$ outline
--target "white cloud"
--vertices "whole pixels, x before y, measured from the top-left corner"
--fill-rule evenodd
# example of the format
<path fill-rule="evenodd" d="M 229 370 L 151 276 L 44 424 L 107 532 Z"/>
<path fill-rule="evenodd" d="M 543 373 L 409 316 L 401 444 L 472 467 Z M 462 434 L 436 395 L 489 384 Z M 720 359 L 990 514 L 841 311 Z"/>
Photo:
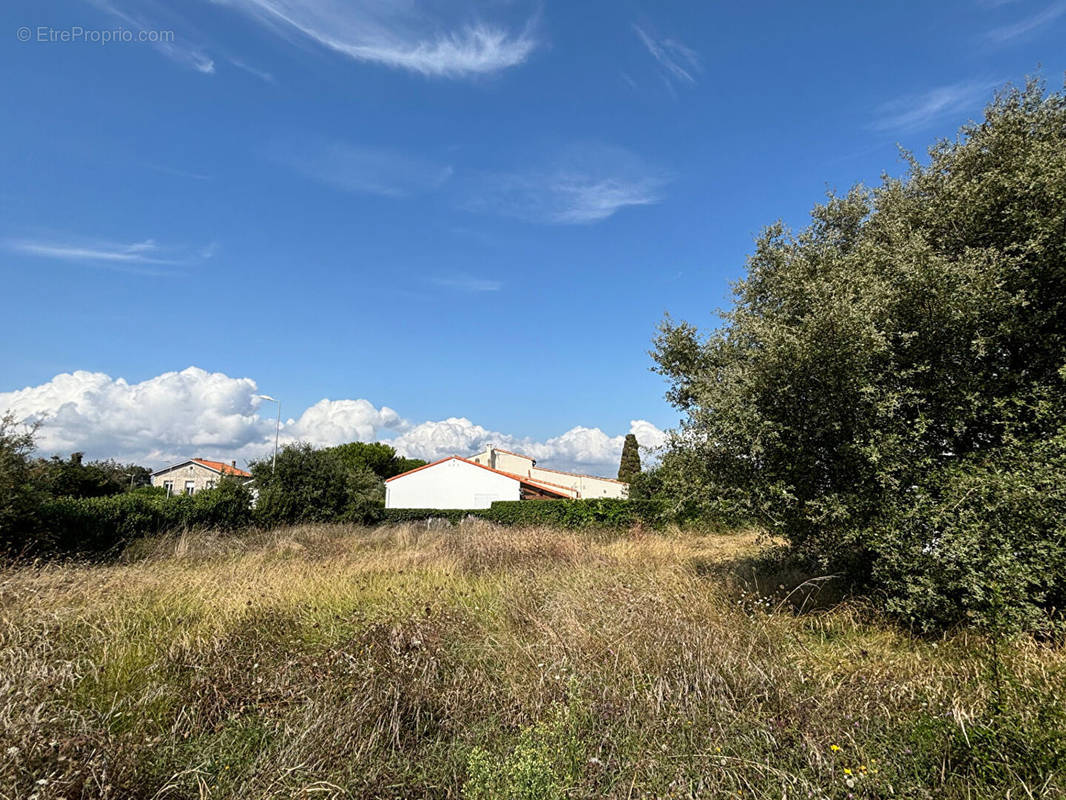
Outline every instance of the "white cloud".
<path fill-rule="evenodd" d="M 3 243 L 8 250 L 32 256 L 74 262 L 136 274 L 157 275 L 174 275 L 179 273 L 166 267 L 186 265 L 209 257 L 202 248 L 198 253 L 189 253 L 172 248 L 162 248 L 152 239 L 127 243 L 122 243 L 94 240 L 46 240 L 10 239 Z"/>
<path fill-rule="evenodd" d="M 1000 85 L 1002 81 L 965 81 L 931 89 L 923 93 L 903 97 L 884 103 L 875 110 L 876 119 L 871 123 L 871 128 L 880 131 L 896 131 L 903 132 L 919 130 L 944 117 L 955 116 L 981 106 L 990 99 L 992 90 Z"/>
<path fill-rule="evenodd" d="M 625 435 L 609 436 L 600 429 L 577 426 L 556 437 L 540 441 L 489 430 L 466 419 L 453 417 L 446 420 L 422 422 L 389 441 L 404 456 L 435 460 L 451 455 L 469 455 L 493 446 L 529 455 L 546 467 L 601 474 L 609 477 L 617 470 Z M 665 433 L 648 421 L 633 420 L 629 432 L 636 434 L 640 445 L 651 450 L 661 447 L 665 440 Z"/>
<path fill-rule="evenodd" d="M 676 39 L 668 38 L 656 38 L 634 23 L 633 29 L 648 51 L 659 64 L 669 80 L 692 84 L 696 83 L 696 75 L 702 71 L 702 63 L 697 53 Z"/>
<path fill-rule="evenodd" d="M 393 409 L 383 406 L 379 409 L 365 399 L 347 400 L 334 400 L 323 399 L 308 408 L 295 420 L 290 420 L 284 427 L 284 441 L 305 441 L 323 447 L 351 441 L 374 441 L 385 431 L 406 428 L 407 424 Z"/>
<path fill-rule="evenodd" d="M 182 371 L 166 373 L 133 385 L 121 378 L 113 379 L 106 374 L 81 371 L 58 375 L 46 384 L 0 394 L 0 409 L 12 411 L 18 418 L 40 421 L 38 448 L 47 455 L 83 450 L 93 457 L 114 457 L 147 462 L 157 466 L 184 456 L 219 457 L 238 452 L 256 440 L 264 442 L 274 426 L 257 416 L 256 383 L 249 378 L 234 378 L 192 367 Z"/>
<path fill-rule="evenodd" d="M 173 12 L 151 0 L 141 0 L 141 5 L 148 9 L 147 13 L 121 9 L 109 0 L 87 0 L 92 4 L 121 22 L 125 26 L 135 31 L 166 32 L 175 35 L 172 41 L 163 40 L 152 42 L 151 46 L 174 62 L 203 74 L 212 74 L 216 71 L 214 62 L 200 46 L 187 42 L 185 36 L 178 36 L 175 29 L 178 18 Z"/>
<path fill-rule="evenodd" d="M 251 65 L 240 59 L 233 57 L 229 57 L 228 60 L 232 65 L 265 82 L 270 83 L 277 83 L 273 74 L 265 70 L 263 70 Z"/>
<path fill-rule="evenodd" d="M 10 410 L 21 420 L 39 421 L 38 448 L 43 456 L 83 451 L 90 458 L 113 458 L 159 467 L 190 456 L 242 463 L 269 455 L 274 444 L 275 406 L 262 401 L 256 381 L 191 367 L 133 383 L 101 373 L 82 371 L 58 375 L 45 384 L 0 394 L 0 413 Z M 611 476 L 616 471 L 625 434 L 610 436 L 600 429 L 579 426 L 544 441 L 493 431 L 460 417 L 412 425 L 388 406 L 377 407 L 365 399 L 322 399 L 294 417 L 282 418 L 280 442 L 306 441 L 322 447 L 356 440 L 388 442 L 404 455 L 431 460 L 454 454 L 467 456 L 492 445 L 529 454 L 545 466 Z M 662 445 L 665 434 L 650 422 L 635 419 L 629 427 L 643 447 L 655 448 Z"/>
<path fill-rule="evenodd" d="M 366 147 L 335 141 L 313 139 L 298 143 L 277 143 L 268 150 L 271 158 L 294 169 L 307 177 L 348 192 L 369 194 L 388 197 L 403 197 L 437 189 L 449 179 L 453 172 L 452 167 L 435 163 L 390 149 Z"/>
<path fill-rule="evenodd" d="M 521 30 L 513 31 L 501 25 L 475 21 L 459 24 L 443 20 L 431 13 L 429 4 L 388 0 L 220 0 L 283 35 L 298 34 L 322 46 L 358 61 L 373 63 L 435 77 L 459 77 L 491 73 L 524 63 L 537 45 L 528 22 Z"/>
<path fill-rule="evenodd" d="M 1003 45 L 1010 44 L 1023 39 L 1040 29 L 1056 21 L 1066 13 L 1066 0 L 1058 0 L 1039 12 L 1012 23 L 992 29 L 985 34 L 985 38 L 992 43 Z"/>
<path fill-rule="evenodd" d="M 587 224 L 607 219 L 624 207 L 657 204 L 668 180 L 666 174 L 649 166 L 625 149 L 608 146 L 583 145 L 572 147 L 542 166 L 519 172 L 486 174 L 474 179 L 468 187 L 464 204 L 468 210 L 505 215 L 531 222 L 553 224 Z"/>

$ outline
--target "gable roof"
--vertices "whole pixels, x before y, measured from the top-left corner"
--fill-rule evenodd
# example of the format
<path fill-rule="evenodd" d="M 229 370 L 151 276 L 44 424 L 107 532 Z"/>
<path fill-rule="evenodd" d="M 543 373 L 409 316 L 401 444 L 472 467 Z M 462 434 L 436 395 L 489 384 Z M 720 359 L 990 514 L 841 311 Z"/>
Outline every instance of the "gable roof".
<path fill-rule="evenodd" d="M 542 481 L 495 469 L 456 455 L 452 455 L 386 479 L 384 483 L 387 483 L 423 470 L 436 466 L 445 462 L 455 460 L 520 482 L 566 499 L 573 499 L 572 495 L 566 493 L 576 491 L 563 486 Z"/>
<path fill-rule="evenodd" d="M 161 474 L 185 465 L 194 463 L 209 469 L 220 474 L 246 478 L 252 478 L 251 473 L 224 462 L 214 461 L 198 458 L 192 458 L 169 466 L 152 473 L 153 476 Z"/>

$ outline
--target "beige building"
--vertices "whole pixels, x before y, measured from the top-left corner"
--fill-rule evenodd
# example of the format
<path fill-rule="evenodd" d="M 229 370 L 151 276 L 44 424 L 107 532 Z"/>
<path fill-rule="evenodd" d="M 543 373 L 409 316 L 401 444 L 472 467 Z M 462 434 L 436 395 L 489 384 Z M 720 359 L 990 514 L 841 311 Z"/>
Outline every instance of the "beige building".
<path fill-rule="evenodd" d="M 167 489 L 168 496 L 181 493 L 190 495 L 202 490 L 214 488 L 223 475 L 246 481 L 252 478 L 251 474 L 236 467 L 236 461 L 230 463 L 194 458 L 167 467 L 152 474 L 151 485 Z"/>
<path fill-rule="evenodd" d="M 469 460 L 492 469 L 537 481 L 543 484 L 567 489 L 575 499 L 612 498 L 628 498 L 628 484 L 613 479 L 562 471 L 538 466 L 536 460 L 531 457 L 496 448 L 490 448 L 469 458 Z"/>

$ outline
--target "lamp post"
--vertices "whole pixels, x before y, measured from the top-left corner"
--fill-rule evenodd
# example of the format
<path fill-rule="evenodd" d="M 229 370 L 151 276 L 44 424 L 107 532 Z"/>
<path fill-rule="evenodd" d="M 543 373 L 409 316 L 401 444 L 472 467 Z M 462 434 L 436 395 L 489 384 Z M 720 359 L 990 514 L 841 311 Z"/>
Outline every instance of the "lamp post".
<path fill-rule="evenodd" d="M 260 398 L 277 404 L 277 416 L 275 436 L 275 442 L 272 463 L 272 475 L 275 472 L 280 428 L 280 415 L 281 407 L 280 400 L 268 395 L 261 394 L 256 396 Z"/>

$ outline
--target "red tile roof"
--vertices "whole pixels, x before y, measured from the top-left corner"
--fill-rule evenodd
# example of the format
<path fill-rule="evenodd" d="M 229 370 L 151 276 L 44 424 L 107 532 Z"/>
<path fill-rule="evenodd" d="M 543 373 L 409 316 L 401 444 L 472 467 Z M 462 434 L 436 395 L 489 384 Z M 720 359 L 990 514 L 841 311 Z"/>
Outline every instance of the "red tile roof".
<path fill-rule="evenodd" d="M 191 461 L 226 475 L 230 475 L 240 477 L 252 477 L 250 473 L 225 462 L 212 461 L 198 458 L 193 458 Z"/>

